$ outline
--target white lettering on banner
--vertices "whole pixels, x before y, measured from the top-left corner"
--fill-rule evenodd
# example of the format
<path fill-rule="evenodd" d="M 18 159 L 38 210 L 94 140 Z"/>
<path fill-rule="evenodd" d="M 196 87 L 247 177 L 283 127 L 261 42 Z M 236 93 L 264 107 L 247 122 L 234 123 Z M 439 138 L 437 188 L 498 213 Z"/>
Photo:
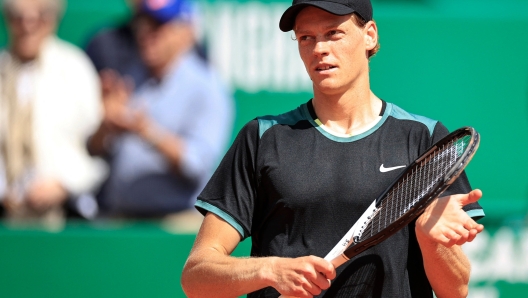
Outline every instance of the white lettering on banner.
<path fill-rule="evenodd" d="M 204 6 L 203 33 L 212 63 L 220 72 L 222 76 L 232 87 L 249 92 L 267 91 L 276 92 L 288 92 L 311 91 L 311 82 L 306 72 L 297 50 L 297 43 L 291 39 L 293 32 L 285 33 L 279 30 L 278 23 L 281 15 L 288 6 L 284 3 L 267 4 L 256 1 L 250 1 L 246 3 L 225 1 L 221 2 L 209 3 Z"/>
<path fill-rule="evenodd" d="M 471 278 L 471 283 L 483 283 L 491 285 L 498 281 L 505 281 L 513 284 L 518 283 L 528 284 L 528 230 L 525 228 L 521 233 L 515 234 L 513 228 L 504 226 L 500 228 L 492 236 L 485 230 L 477 236 L 473 242 L 464 244 L 462 247 L 470 259 L 472 267 Z"/>
<path fill-rule="evenodd" d="M 501 297 L 499 292 L 496 288 L 489 286 L 487 287 L 475 288 L 471 288 L 469 289 L 468 298 L 497 298 Z"/>

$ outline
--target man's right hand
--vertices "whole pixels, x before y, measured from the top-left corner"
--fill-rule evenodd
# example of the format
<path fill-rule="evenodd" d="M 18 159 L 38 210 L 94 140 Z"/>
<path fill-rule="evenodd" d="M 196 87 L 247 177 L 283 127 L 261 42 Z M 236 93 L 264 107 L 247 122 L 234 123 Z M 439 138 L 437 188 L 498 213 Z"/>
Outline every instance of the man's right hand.
<path fill-rule="evenodd" d="M 319 257 L 313 256 L 308 256 L 291 259 L 289 258 L 270 258 L 271 272 L 270 280 L 276 290 L 280 292 L 283 296 L 304 297 L 312 297 L 318 295 L 324 290 L 328 289 L 332 285 L 330 281 L 336 277 L 336 272 L 334 266 L 329 262 Z"/>
<path fill-rule="evenodd" d="M 104 123 L 111 129 L 115 131 L 129 131 L 131 126 L 135 120 L 131 109 L 128 105 L 129 100 L 133 87 L 115 71 L 110 69 L 106 69 L 100 72 L 101 85 L 102 89 L 102 95 L 104 110 Z"/>
<path fill-rule="evenodd" d="M 330 280 L 334 279 L 336 275 L 334 265 L 320 257 L 312 256 L 293 258 L 271 257 L 258 257 L 240 258 L 232 257 L 231 254 L 242 239 L 241 235 L 232 225 L 213 213 L 207 213 L 201 227 L 182 273 L 182 287 L 187 296 L 191 298 L 204 297 L 237 297 L 268 287 L 273 287 L 284 296 L 291 296 L 305 298 L 320 294 L 324 290 L 330 287 Z"/>

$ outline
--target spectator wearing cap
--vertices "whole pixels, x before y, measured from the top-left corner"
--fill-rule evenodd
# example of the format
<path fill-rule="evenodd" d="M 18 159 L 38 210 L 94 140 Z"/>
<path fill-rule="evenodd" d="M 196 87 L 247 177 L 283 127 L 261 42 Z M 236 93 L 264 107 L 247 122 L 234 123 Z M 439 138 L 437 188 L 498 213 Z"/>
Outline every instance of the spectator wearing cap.
<path fill-rule="evenodd" d="M 192 210 L 196 195 L 201 190 L 221 156 L 230 137 L 233 117 L 232 99 L 213 71 L 192 49 L 196 42 L 194 32 L 194 21 L 197 13 L 192 2 L 185 0 L 163 1 L 145 0 L 138 3 L 138 11 L 133 24 L 133 30 L 142 60 L 152 77 L 133 92 L 128 83 L 115 72 L 109 71 L 103 72 L 103 100 L 105 108 L 104 120 L 98 131 L 91 137 L 89 144 L 90 153 L 107 157 L 110 167 L 110 175 L 100 193 L 100 201 L 107 215 L 129 218 L 158 218 L 186 211 Z"/>
<path fill-rule="evenodd" d="M 65 205 L 73 199 L 96 190 L 104 178 L 105 166 L 102 160 L 91 158 L 85 147 L 88 136 L 96 130 L 102 118 L 102 108 L 97 75 L 90 61 L 81 50 L 55 36 L 55 31 L 63 10 L 63 3 L 59 0 L 4 0 L 2 10 L 6 21 L 9 37 L 8 49 L 0 53 L 0 156 L 5 184 L 3 197 L 8 217 L 14 219 L 41 219 L 57 222 L 64 218 Z"/>

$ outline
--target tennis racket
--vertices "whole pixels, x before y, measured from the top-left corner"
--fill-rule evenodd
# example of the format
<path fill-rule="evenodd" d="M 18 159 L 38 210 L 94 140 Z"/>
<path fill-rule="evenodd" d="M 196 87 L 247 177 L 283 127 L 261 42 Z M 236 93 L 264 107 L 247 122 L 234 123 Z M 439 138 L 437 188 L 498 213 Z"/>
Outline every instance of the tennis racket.
<path fill-rule="evenodd" d="M 403 228 L 409 223 L 416 218 L 456 180 L 470 161 L 478 148 L 480 140 L 478 132 L 470 127 L 463 127 L 451 133 L 439 141 L 403 171 L 391 186 L 386 189 L 368 208 L 345 235 L 325 257 L 324 259 L 332 263 L 336 268 L 355 256 L 369 248 L 380 243 Z"/>

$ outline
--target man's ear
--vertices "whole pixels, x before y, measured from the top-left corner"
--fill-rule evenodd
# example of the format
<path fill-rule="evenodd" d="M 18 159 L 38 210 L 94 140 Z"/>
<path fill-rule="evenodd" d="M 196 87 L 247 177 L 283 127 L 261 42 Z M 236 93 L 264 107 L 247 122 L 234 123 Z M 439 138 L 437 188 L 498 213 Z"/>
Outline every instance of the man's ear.
<path fill-rule="evenodd" d="M 373 21 L 368 21 L 364 28 L 365 40 L 366 50 L 369 51 L 375 48 L 378 43 L 378 31 L 376 23 Z"/>

